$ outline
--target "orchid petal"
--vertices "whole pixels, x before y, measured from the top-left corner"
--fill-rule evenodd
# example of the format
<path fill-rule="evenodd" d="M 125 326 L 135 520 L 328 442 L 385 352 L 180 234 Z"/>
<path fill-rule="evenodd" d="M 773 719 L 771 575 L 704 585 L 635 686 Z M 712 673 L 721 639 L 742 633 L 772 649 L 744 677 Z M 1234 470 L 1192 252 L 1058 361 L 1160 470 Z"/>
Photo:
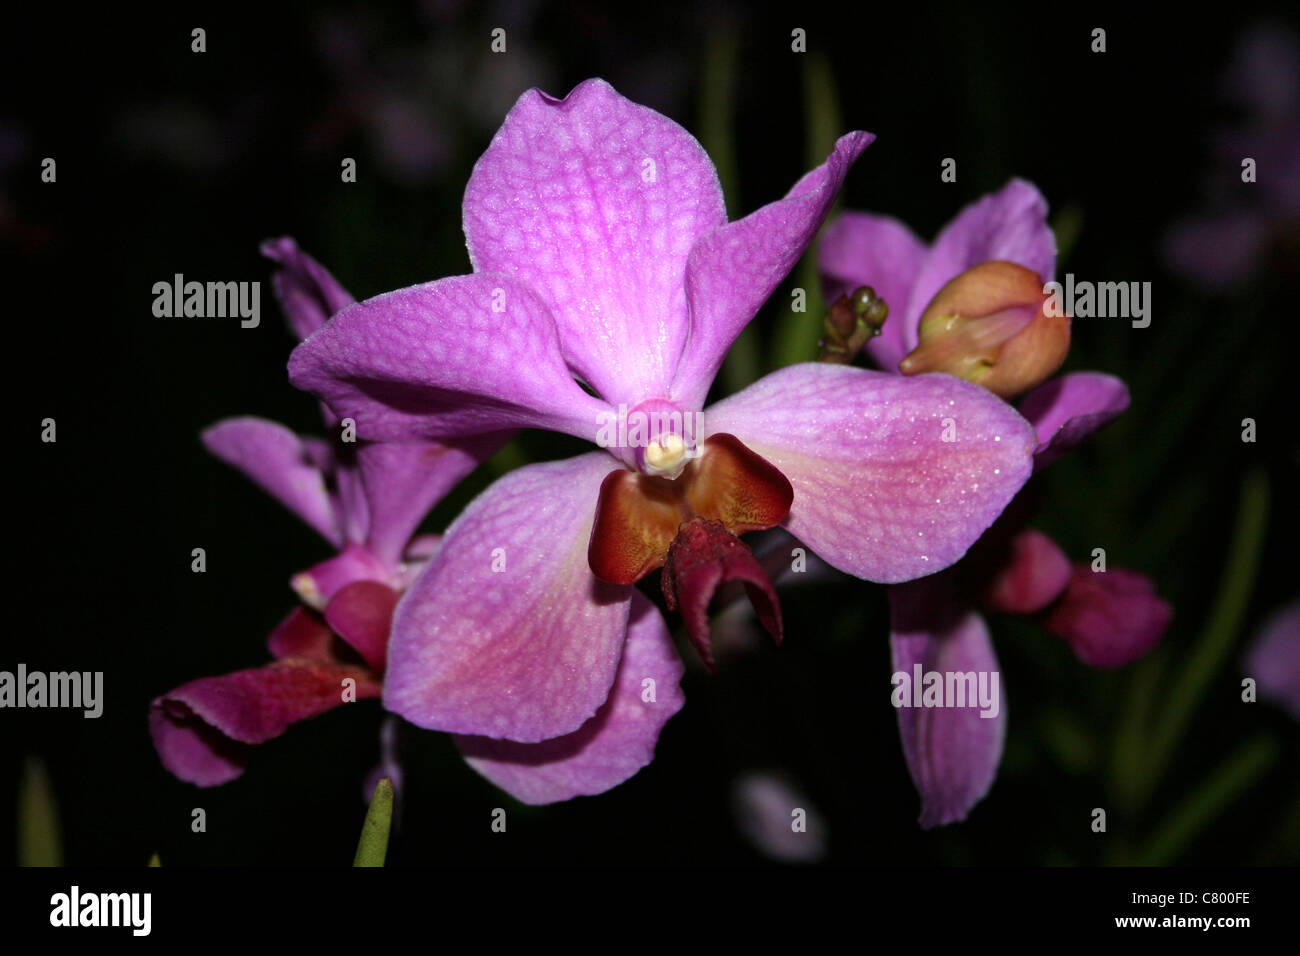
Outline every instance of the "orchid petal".
<path fill-rule="evenodd" d="M 538 743 L 524 744 L 484 737 L 456 736 L 456 743 L 471 766 L 496 785 L 526 804 L 542 804 L 601 793 L 629 779 L 652 761 L 656 742 L 664 725 L 685 704 L 679 683 L 685 671 L 660 614 L 648 598 L 633 590 L 626 645 L 612 692 L 599 710 L 574 733 Z"/>
<path fill-rule="evenodd" d="M 676 373 L 672 393 L 687 408 L 701 408 L 711 384 L 731 344 L 794 267 L 822 225 L 849 169 L 874 138 L 872 134 L 858 131 L 841 136 L 825 163 L 804 175 L 783 198 L 699 239 L 691 251 L 685 280 L 690 307 L 690 333 Z"/>
<path fill-rule="evenodd" d="M 330 273 L 313 258 L 302 251 L 291 236 L 265 241 L 260 248 L 261 253 L 282 267 L 274 273 L 272 281 L 276 296 L 285 312 L 291 327 L 300 340 L 305 339 L 322 326 L 335 313 L 356 301 Z"/>
<path fill-rule="evenodd" d="M 535 743 L 575 731 L 603 705 L 615 678 L 627 624 L 629 588 L 598 581 L 589 569 L 587 553 L 599 487 L 606 474 L 619 466 L 606 452 L 595 452 L 567 460 L 523 466 L 497 481 L 473 501 L 448 529 L 436 554 L 399 604 L 394 619 L 384 703 L 387 708 L 421 727 Z"/>
<path fill-rule="evenodd" d="M 241 471 L 255 483 L 337 547 L 343 546 L 343 537 L 338 514 L 326 487 L 324 475 L 311 461 L 304 443 L 292 431 L 277 423 L 254 417 L 224 419 L 204 431 L 201 437 L 206 448 L 219 459 Z"/>
<path fill-rule="evenodd" d="M 1019 411 L 1034 427 L 1040 441 L 1035 456 L 1035 468 L 1042 468 L 1075 448 L 1096 431 L 1118 418 L 1129 406 L 1129 390 L 1123 381 L 1113 376 L 1095 372 L 1077 372 L 1052 379 L 1030 392 L 1020 404 Z"/>
<path fill-rule="evenodd" d="M 450 278 L 397 290 L 347 307 L 291 354 L 289 365 L 291 383 L 324 399 L 338 416 L 354 418 L 361 438 L 397 441 L 452 438 L 511 428 L 536 427 L 569 433 L 593 441 L 609 406 L 580 389 L 565 366 L 553 320 L 546 306 L 528 287 L 505 275 L 478 274 Z"/>
<path fill-rule="evenodd" d="M 965 271 L 983 262 L 1001 260 L 1017 263 L 1037 273 L 1045 284 L 1054 277 L 1056 252 L 1055 239 L 1046 221 L 1047 202 L 1035 186 L 1023 180 L 1013 178 L 1005 187 L 966 206 L 938 235 L 916 279 L 904 315 L 904 341 L 909 351 L 918 344 L 917 323 L 923 311 L 942 286 Z"/>
<path fill-rule="evenodd" d="M 1148 653 L 1162 637 L 1172 617 L 1172 606 L 1156 594 L 1154 582 L 1145 575 L 1115 566 L 1105 571 L 1093 571 L 1087 562 L 1074 565 L 1073 574 L 1061 598 L 1048 614 L 1045 623 L 1049 630 L 1065 639 L 1082 662 L 1098 669 L 1114 669 L 1124 666 Z"/>
<path fill-rule="evenodd" d="M 1244 673 L 1256 681 L 1260 698 L 1273 701 L 1286 709 L 1294 720 L 1300 721 L 1300 601 L 1295 601 L 1272 614 L 1265 622 L 1249 650 L 1244 665 Z"/>
<path fill-rule="evenodd" d="M 343 704 L 344 679 L 354 680 L 356 699 L 379 697 L 381 687 L 361 669 L 304 660 L 287 660 L 222 676 L 197 679 L 153 700 L 150 710 L 150 731 L 164 767 L 181 779 L 200 786 L 215 786 L 240 776 L 250 748 L 280 735 L 292 724 Z"/>
<path fill-rule="evenodd" d="M 794 501 L 785 527 L 836 568 L 873 581 L 895 583 L 939 571 L 959 559 L 1009 502 L 1029 476 L 1035 439 L 1031 428 L 1010 406 L 978 386 L 944 375 L 900 376 L 845 366 L 809 363 L 779 370 L 705 411 L 704 426 L 709 433 L 730 432 L 783 473 L 794 487 Z"/>
<path fill-rule="evenodd" d="M 358 449 L 357 458 L 369 512 L 369 528 L 366 544 L 379 560 L 391 566 L 397 566 L 412 535 L 431 508 L 463 478 L 494 453 L 512 436 L 513 432 L 494 432 L 460 440 L 452 444 L 426 442 L 412 443 L 365 443 Z"/>
<path fill-rule="evenodd" d="M 697 239 L 727 222 L 717 171 L 699 143 L 676 123 L 619 95 L 602 79 L 582 82 L 563 100 L 533 89 L 520 98 L 474 169 L 464 196 L 464 227 L 475 271 L 503 273 L 535 289 L 554 315 L 564 353 L 572 368 L 612 404 L 666 395 L 687 330 L 687 306 L 683 280 L 687 257 Z"/>
<path fill-rule="evenodd" d="M 1002 560 L 1000 566 L 990 569 L 992 573 L 984 588 L 982 596 L 985 603 L 992 610 L 1021 615 L 1034 614 L 1044 609 L 1062 593 L 1071 577 L 1070 560 L 1050 537 L 1030 527 L 1019 532 L 1007 542 L 1005 552 L 990 554 Z"/>
<path fill-rule="evenodd" d="M 963 820 L 993 785 L 1002 752 L 1005 733 L 1005 705 L 1001 698 L 1001 682 L 998 662 L 983 618 L 953 598 L 948 574 L 890 588 L 892 662 L 895 674 L 905 674 L 912 682 L 918 664 L 922 673 L 959 674 L 985 674 L 992 706 L 985 711 L 976 701 L 961 707 L 899 706 L 898 710 L 900 733 L 908 769 L 923 801 L 919 824 L 927 828 Z M 906 684 L 894 693 L 911 688 Z"/>
<path fill-rule="evenodd" d="M 869 285 L 887 304 L 890 311 L 879 334 L 867 343 L 866 350 L 881 369 L 893 372 L 912 346 L 905 341 L 906 312 L 912 288 L 928 253 L 928 246 L 905 225 L 894 218 L 859 212 L 844 212 L 829 224 L 819 244 L 818 260 L 827 304 L 863 285 Z"/>

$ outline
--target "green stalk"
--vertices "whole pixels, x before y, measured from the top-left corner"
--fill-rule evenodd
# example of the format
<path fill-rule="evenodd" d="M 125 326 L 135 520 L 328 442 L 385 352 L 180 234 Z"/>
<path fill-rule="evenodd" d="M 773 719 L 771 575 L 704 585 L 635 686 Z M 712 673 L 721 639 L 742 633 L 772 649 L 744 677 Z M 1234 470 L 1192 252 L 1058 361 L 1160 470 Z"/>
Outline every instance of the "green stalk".
<path fill-rule="evenodd" d="M 390 831 L 394 797 L 394 792 L 390 779 L 385 777 L 378 781 L 364 823 L 354 861 L 353 867 L 384 867 Z"/>

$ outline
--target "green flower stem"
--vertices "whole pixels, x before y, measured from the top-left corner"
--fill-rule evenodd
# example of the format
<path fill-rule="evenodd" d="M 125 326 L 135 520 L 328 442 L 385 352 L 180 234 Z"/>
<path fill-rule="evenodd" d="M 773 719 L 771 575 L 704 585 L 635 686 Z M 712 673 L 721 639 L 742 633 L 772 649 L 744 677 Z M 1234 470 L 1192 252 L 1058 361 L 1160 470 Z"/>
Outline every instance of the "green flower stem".
<path fill-rule="evenodd" d="M 1173 681 L 1163 709 L 1151 733 L 1151 738 L 1140 763 L 1134 768 L 1138 774 L 1134 784 L 1135 805 L 1140 808 L 1150 798 L 1186 731 L 1194 713 L 1214 677 L 1220 670 L 1240 633 L 1250 597 L 1253 592 L 1266 535 L 1269 495 L 1267 475 L 1261 471 L 1253 471 L 1243 480 L 1234 531 L 1220 586 L 1208 620 Z"/>
<path fill-rule="evenodd" d="M 391 781 L 387 777 L 380 779 L 376 787 L 366 816 L 354 861 L 353 867 L 384 867 L 390 831 L 394 797 L 394 793 Z"/>
<path fill-rule="evenodd" d="M 1255 738 L 1214 771 L 1167 816 L 1161 826 L 1138 852 L 1136 862 L 1141 865 L 1160 866 L 1175 861 L 1202 830 L 1215 819 L 1239 796 L 1251 787 L 1277 760 L 1280 750 L 1277 740 L 1272 735 Z"/>
<path fill-rule="evenodd" d="M 25 762 L 18 799 L 17 861 L 19 866 L 63 866 L 63 858 L 60 823 L 52 785 L 44 763 L 38 757 L 31 757 Z"/>

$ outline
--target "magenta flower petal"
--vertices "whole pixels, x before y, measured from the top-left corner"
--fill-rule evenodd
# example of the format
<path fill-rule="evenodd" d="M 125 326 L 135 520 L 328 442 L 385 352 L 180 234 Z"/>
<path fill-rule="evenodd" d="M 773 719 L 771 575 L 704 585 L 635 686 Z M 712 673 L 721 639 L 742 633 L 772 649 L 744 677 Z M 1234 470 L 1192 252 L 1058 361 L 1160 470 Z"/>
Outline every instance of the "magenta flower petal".
<path fill-rule="evenodd" d="M 324 618 L 333 630 L 354 649 L 375 673 L 382 674 L 385 668 L 386 653 L 393 615 L 399 596 L 395 590 L 379 582 L 362 580 L 347 585 L 334 594 L 324 610 Z"/>
<path fill-rule="evenodd" d="M 513 432 L 495 432 L 463 439 L 451 445 L 427 442 L 405 443 L 366 443 L 357 450 L 358 465 L 369 513 L 369 526 L 366 545 L 383 562 L 396 567 L 413 534 L 430 509 L 467 475 L 494 453 L 512 436 Z"/>
<path fill-rule="evenodd" d="M 565 357 L 573 369 L 611 403 L 666 396 L 687 332 L 688 315 L 684 281 L 687 257 L 698 238 L 726 224 L 725 206 L 714 166 L 695 138 L 666 117 L 622 97 L 602 79 L 582 83 L 561 101 L 534 88 L 520 98 L 474 169 L 464 199 L 464 226 L 474 271 L 504 273 L 535 289 L 555 316 Z"/>
<path fill-rule="evenodd" d="M 1095 668 L 1110 669 L 1121 667 L 1145 655 L 1161 638 L 1172 616 L 1172 606 L 1155 593 L 1154 583 L 1145 575 L 1119 567 L 1102 572 L 1093 572 L 1088 563 L 1076 563 L 1070 582 L 1061 599 L 1048 615 L 1044 624 L 1052 631 L 1065 639 L 1082 662 Z"/>
<path fill-rule="evenodd" d="M 826 162 L 804 175 L 783 199 L 764 206 L 748 216 L 700 238 L 691 251 L 685 279 L 690 310 L 690 330 L 671 393 L 688 408 L 702 407 L 710 385 L 732 343 L 795 265 L 820 228 L 852 164 L 875 138 L 871 133 L 853 132 L 841 137 Z"/>
<path fill-rule="evenodd" d="M 1072 568 L 1069 559 L 1050 537 L 1034 529 L 1025 529 L 1014 536 L 1008 543 L 1002 566 L 994 569 L 983 594 L 984 602 L 990 609 L 1007 613 L 1026 615 L 1040 612 L 1060 595 L 1071 579 Z"/>
<path fill-rule="evenodd" d="M 292 431 L 274 422 L 252 417 L 225 419 L 204 431 L 201 437 L 206 448 L 214 455 L 241 472 L 337 547 L 344 543 L 339 516 L 327 490 L 322 472 L 312 461 L 304 444 Z"/>
<path fill-rule="evenodd" d="M 1045 283 L 1054 277 L 1056 248 L 1054 237 L 1046 221 L 1047 203 L 1033 184 L 1013 178 L 1003 189 L 982 198 L 964 208 L 938 235 L 918 275 L 905 311 L 905 342 L 909 351 L 917 344 L 917 323 L 924 309 L 943 285 L 963 272 L 985 261 L 1005 259 L 1035 271 Z"/>
<path fill-rule="evenodd" d="M 1031 474 L 1033 429 L 1005 402 L 978 386 L 944 375 L 901 376 L 845 366 L 811 363 L 783 368 L 705 411 L 704 426 L 709 433 L 729 432 L 780 470 L 794 486 L 794 502 L 785 526 L 829 563 L 843 571 L 875 581 L 893 583 L 937 572 L 957 561 L 994 520 Z"/>
<path fill-rule="evenodd" d="M 597 581 L 587 563 L 588 544 L 601 481 L 619 465 L 605 452 L 596 452 L 566 460 L 525 466 L 498 480 L 470 504 L 447 530 L 440 548 L 397 606 L 391 639 L 384 705 L 418 726 L 457 733 L 489 736 L 531 743 L 574 732 L 604 704 L 616 674 L 626 631 L 630 588 Z"/>
<path fill-rule="evenodd" d="M 911 292 L 928 252 L 928 246 L 905 225 L 894 218 L 859 212 L 845 212 L 830 223 L 819 243 L 819 268 L 823 279 L 825 299 L 828 305 L 862 285 L 870 285 L 887 303 L 890 311 L 880 334 L 866 344 L 867 352 L 884 371 L 896 371 L 899 362 L 915 344 L 914 326 L 909 330 L 907 311 Z"/>
<path fill-rule="evenodd" d="M 388 582 L 394 577 L 393 569 L 381 562 L 366 548 L 359 545 L 349 544 L 334 556 L 306 570 L 293 575 L 290 582 L 292 587 L 306 604 L 318 610 L 323 610 L 336 593 L 346 586 L 359 581 Z"/>
<path fill-rule="evenodd" d="M 470 765 L 493 783 L 526 804 L 542 804 L 601 793 L 629 779 L 651 762 L 662 726 L 685 704 L 679 683 L 685 671 L 659 611 L 640 592 L 633 590 L 626 645 L 612 692 L 594 716 L 573 733 L 531 745 L 476 736 L 456 736 L 456 743 Z"/>
<path fill-rule="evenodd" d="M 355 301 L 324 267 L 300 249 L 293 238 L 283 237 L 264 242 L 260 248 L 263 255 L 282 266 L 273 276 L 273 288 L 298 339 L 305 339 L 322 326 L 335 313 Z"/>
<path fill-rule="evenodd" d="M 926 828 L 961 821 L 989 790 L 995 778 L 1003 749 L 1006 707 L 998 677 L 996 714 L 983 717 L 980 705 L 960 707 L 898 707 L 899 724 L 906 763 L 923 802 L 919 823 Z M 948 673 L 988 673 L 988 689 L 993 690 L 992 675 L 1000 674 L 998 663 L 985 623 L 979 614 L 954 600 L 947 575 L 890 588 L 892 664 L 895 672 L 913 677 L 918 663 L 922 674 L 929 672 Z"/>
<path fill-rule="evenodd" d="M 1095 372 L 1077 372 L 1052 379 L 1030 392 L 1021 403 L 1019 411 L 1034 426 L 1040 443 L 1035 455 L 1035 468 L 1041 468 L 1075 448 L 1093 433 L 1118 418 L 1129 406 L 1129 390 L 1123 381 L 1113 376 Z"/>
<path fill-rule="evenodd" d="M 275 659 L 297 658 L 329 663 L 337 663 L 333 650 L 335 634 L 319 614 L 299 605 L 268 635 L 268 650 Z"/>
<path fill-rule="evenodd" d="M 583 391 L 566 369 L 552 315 L 533 291 L 506 275 L 477 274 L 450 278 L 398 290 L 347 307 L 291 354 L 289 365 L 291 383 L 324 399 L 338 416 L 354 418 L 361 438 L 402 441 L 456 437 L 519 427 L 541 427 L 594 440 L 607 405 Z"/>
<path fill-rule="evenodd" d="M 1267 619 L 1249 650 L 1245 662 L 1245 675 L 1255 679 L 1260 699 L 1273 701 L 1287 710 L 1294 720 L 1300 721 L 1300 601 L 1296 601 L 1276 612 Z"/>
<path fill-rule="evenodd" d="M 344 679 L 355 680 L 356 699 L 379 697 L 380 685 L 359 669 L 310 661 L 283 661 L 222 676 L 196 679 L 152 701 L 150 712 L 150 731 L 163 765 L 178 778 L 202 786 L 218 785 L 239 776 L 249 753 L 246 745 L 259 744 L 280 735 L 292 724 L 343 704 Z"/>

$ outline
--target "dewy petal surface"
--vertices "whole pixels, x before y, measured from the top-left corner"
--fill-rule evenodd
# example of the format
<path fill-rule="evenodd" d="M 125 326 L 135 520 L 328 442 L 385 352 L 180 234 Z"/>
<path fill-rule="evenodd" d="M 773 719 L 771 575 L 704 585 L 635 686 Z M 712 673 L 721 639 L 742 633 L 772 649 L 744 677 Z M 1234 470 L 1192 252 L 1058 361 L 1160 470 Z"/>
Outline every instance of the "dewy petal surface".
<path fill-rule="evenodd" d="M 357 451 L 358 466 L 369 509 L 369 531 L 366 544 L 382 562 L 396 567 L 412 535 L 431 508 L 461 480 L 497 450 L 512 436 L 513 432 L 494 432 L 462 439 L 452 444 L 425 442 L 404 443 L 390 442 L 363 444 Z"/>
<path fill-rule="evenodd" d="M 534 88 L 519 99 L 472 173 L 464 198 L 464 228 L 475 271 L 505 273 L 534 288 L 554 314 L 566 359 L 577 373 L 613 404 L 666 396 L 688 327 L 684 277 L 687 258 L 697 238 L 727 223 L 725 208 L 715 169 L 700 144 L 680 126 L 652 110 L 625 99 L 601 79 L 585 81 L 560 101 Z"/>
<path fill-rule="evenodd" d="M 356 700 L 380 696 L 380 687 L 363 669 L 305 660 L 285 660 L 261 667 L 192 681 L 152 701 L 150 712 L 150 731 L 164 767 L 181 779 L 205 787 L 227 782 L 241 773 L 249 744 L 259 744 L 282 734 L 292 724 L 343 704 L 343 679 L 355 679 Z"/>
<path fill-rule="evenodd" d="M 1020 404 L 1019 411 L 1034 426 L 1040 443 L 1035 455 L 1035 468 L 1042 468 L 1075 448 L 1095 432 L 1121 415 L 1129 406 L 1129 390 L 1123 381 L 1113 376 L 1096 372 L 1076 372 L 1052 379 L 1030 392 Z"/>
<path fill-rule="evenodd" d="M 989 674 L 987 688 L 993 690 L 992 675 L 997 673 L 997 714 L 984 717 L 980 706 L 952 707 L 898 707 L 900 733 L 908 769 L 923 801 L 919 824 L 926 828 L 964 820 L 972 807 L 987 793 L 996 776 L 1005 737 L 1005 704 L 998 663 L 984 620 L 974 611 L 953 600 L 948 574 L 890 588 L 892 662 L 895 673 L 906 673 L 911 681 L 916 664 L 925 672 Z"/>
<path fill-rule="evenodd" d="M 957 561 L 998 515 L 1030 475 L 1035 438 L 1031 427 L 1009 405 L 978 386 L 944 375 L 923 375 L 910 378 L 845 366 L 809 362 L 779 370 L 705 411 L 704 424 L 708 433 L 729 432 L 780 470 L 794 487 L 794 501 L 785 527 L 836 568 L 873 581 L 894 583 L 937 572 Z"/>
<path fill-rule="evenodd" d="M 254 417 L 242 417 L 223 420 L 205 430 L 201 437 L 204 445 L 212 454 L 241 472 L 338 548 L 343 544 L 340 518 L 328 492 L 322 472 L 311 460 L 308 447 L 292 431 L 274 422 Z"/>
<path fill-rule="evenodd" d="M 870 285 L 889 307 L 890 313 L 878 335 L 867 343 L 866 350 L 884 371 L 896 371 L 899 362 L 910 349 L 905 340 L 906 312 L 912 288 L 928 253 L 928 246 L 903 223 L 890 217 L 851 211 L 837 216 L 828 226 L 819 244 L 818 259 L 827 304 L 863 285 Z"/>
<path fill-rule="evenodd" d="M 950 280 L 978 264 L 991 260 L 1004 260 L 1017 263 L 1036 272 L 1045 284 L 1054 277 L 1056 250 L 1054 237 L 1046 221 L 1047 201 L 1031 183 L 1013 178 L 1005 187 L 968 205 L 939 233 L 916 279 L 906 308 L 903 334 L 908 352 L 918 344 L 917 322 L 932 298 Z"/>
<path fill-rule="evenodd" d="M 679 682 L 685 671 L 660 614 L 650 601 L 634 589 L 626 645 L 613 690 L 598 712 L 572 734 L 534 744 L 523 744 L 484 737 L 456 736 L 456 744 L 472 767 L 495 784 L 526 804 L 544 804 L 604 792 L 628 779 L 651 762 L 662 726 L 685 704 Z"/>
<path fill-rule="evenodd" d="M 324 399 L 338 416 L 354 418 L 361 438 L 395 441 L 459 437 L 512 428 L 536 427 L 569 433 L 594 441 L 606 404 L 583 391 L 565 367 L 553 318 L 545 305 L 528 287 L 505 275 L 478 274 L 449 278 L 401 289 L 349 306 L 292 353 L 289 363 L 291 383 Z"/>
<path fill-rule="evenodd" d="M 875 138 L 871 133 L 853 132 L 840 137 L 826 162 L 804 175 L 783 199 L 769 204 L 743 218 L 701 238 L 691 251 L 685 278 L 690 308 L 690 331 L 673 384 L 673 397 L 689 408 L 701 408 L 711 384 L 731 344 L 793 268 L 819 230 L 852 164 Z"/>
<path fill-rule="evenodd" d="M 567 460 L 525 466 L 498 480 L 473 501 L 448 529 L 439 549 L 397 607 L 389 650 L 384 705 L 419 727 L 533 743 L 577 731 L 605 702 L 616 673 L 626 631 L 630 588 L 596 580 L 588 565 L 588 544 L 602 478 L 619 466 L 606 452 L 595 452 Z"/>

